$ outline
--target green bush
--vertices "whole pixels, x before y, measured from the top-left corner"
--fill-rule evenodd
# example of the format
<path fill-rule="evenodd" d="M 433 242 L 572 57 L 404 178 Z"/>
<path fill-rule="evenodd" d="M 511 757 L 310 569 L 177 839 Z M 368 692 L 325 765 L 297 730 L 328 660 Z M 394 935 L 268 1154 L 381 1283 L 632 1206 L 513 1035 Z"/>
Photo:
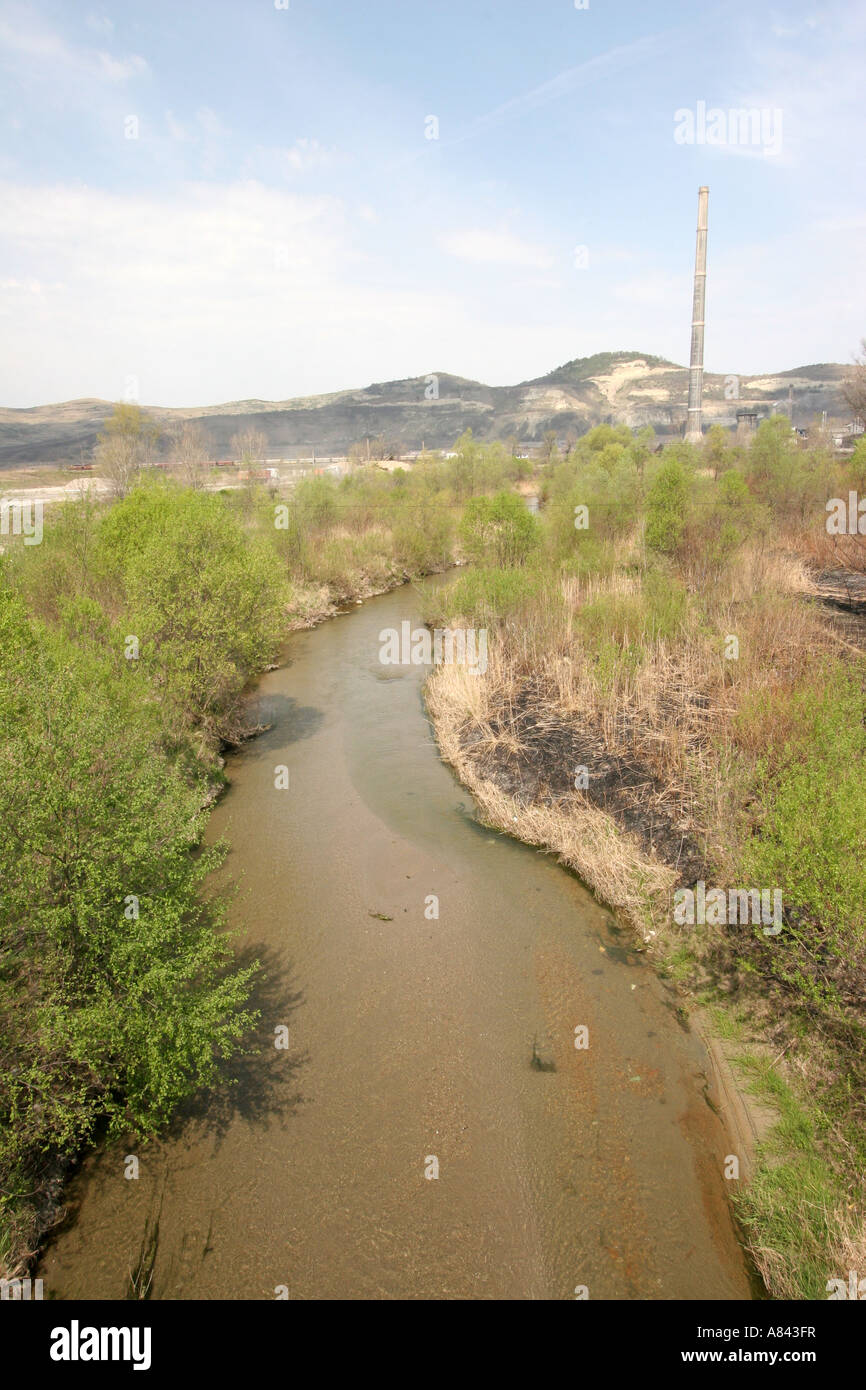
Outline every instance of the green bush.
<path fill-rule="evenodd" d="M 637 468 L 624 451 L 618 465 L 609 472 L 597 461 L 576 469 L 571 465 L 563 465 L 554 478 L 545 521 L 549 550 L 555 558 L 563 560 L 580 553 L 589 544 L 627 534 L 638 520 L 642 485 Z M 587 508 L 587 527 L 576 527 L 578 506 Z"/>
<path fill-rule="evenodd" d="M 247 679 L 273 657 L 283 625 L 287 593 L 284 575 L 272 545 L 246 532 L 231 503 L 219 495 L 154 487 L 137 489 L 108 511 L 98 527 L 96 556 L 107 576 L 123 587 L 126 632 L 139 638 L 140 662 L 167 699 L 178 709 L 182 727 L 204 724 L 218 734 L 231 731 L 237 719 L 239 701 Z"/>
<path fill-rule="evenodd" d="M 538 521 L 529 511 L 525 501 L 515 493 L 503 491 L 492 497 L 484 496 L 471 498 L 465 507 L 459 529 L 460 539 L 470 559 L 479 564 L 496 564 L 506 568 L 523 564 L 540 542 L 540 530 Z"/>
<path fill-rule="evenodd" d="M 449 563 L 454 537 L 454 523 L 451 514 L 442 502 L 434 501 L 412 503 L 410 498 L 410 504 L 395 520 L 393 533 L 394 547 L 397 560 L 411 576 L 421 576 Z"/>
<path fill-rule="evenodd" d="M 489 569 L 479 568 L 467 571 L 453 583 L 430 598 L 437 614 L 447 617 L 463 617 L 480 623 L 500 621 L 514 614 L 539 591 L 540 579 L 526 568 L 508 569 Z"/>
<path fill-rule="evenodd" d="M 216 1081 L 220 1061 L 236 1052 L 255 1019 L 245 1006 L 256 967 L 235 968 L 229 939 L 220 932 L 222 908 L 201 896 L 200 885 L 222 856 L 218 847 L 193 856 L 203 825 L 204 782 L 184 753 L 169 755 L 158 705 L 141 701 L 142 683 L 118 678 L 114 663 L 28 622 L 19 600 L 0 588 L 0 809 L 6 829 L 0 843 L 0 1015 L 0 1188 L 7 1189 L 53 1153 L 74 1153 L 105 1122 L 113 1133 L 130 1127 L 149 1134 L 165 1122 L 182 1100 Z"/>
<path fill-rule="evenodd" d="M 685 468 L 678 459 L 667 459 L 656 472 L 649 491 L 646 516 L 646 545 L 652 549 L 664 554 L 674 555 L 679 548 L 685 531 L 688 499 L 688 482 Z"/>

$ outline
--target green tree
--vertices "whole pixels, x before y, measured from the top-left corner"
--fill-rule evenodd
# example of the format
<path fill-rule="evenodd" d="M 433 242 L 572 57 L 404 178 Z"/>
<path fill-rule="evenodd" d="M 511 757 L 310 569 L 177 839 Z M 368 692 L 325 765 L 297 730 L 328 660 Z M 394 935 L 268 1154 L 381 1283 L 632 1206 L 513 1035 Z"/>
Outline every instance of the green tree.
<path fill-rule="evenodd" d="M 121 582 L 126 601 L 125 630 L 138 638 L 141 665 L 175 709 L 182 730 L 199 724 L 209 737 L 235 737 L 243 727 L 241 696 L 248 677 L 272 659 L 282 627 L 287 590 L 276 550 L 257 536 L 248 534 L 225 496 L 155 486 L 137 489 L 108 512 L 99 527 L 99 556 L 107 574 Z"/>
<path fill-rule="evenodd" d="M 638 431 L 635 437 L 627 447 L 626 455 L 637 471 L 642 478 L 646 464 L 652 455 L 655 445 L 655 432 L 651 426 L 645 426 Z"/>
<path fill-rule="evenodd" d="M 503 491 L 492 497 L 481 496 L 470 499 L 466 506 L 459 528 L 460 539 L 470 558 L 478 564 L 496 564 L 502 567 L 513 567 L 522 565 L 539 542 L 540 532 L 538 521 L 529 511 L 523 499 L 513 492 Z"/>
<path fill-rule="evenodd" d="M 712 424 L 708 430 L 703 442 L 703 454 L 705 466 L 712 469 L 714 479 L 718 478 L 720 473 L 730 465 L 728 432 L 722 425 Z"/>
<path fill-rule="evenodd" d="M 681 462 L 675 458 L 662 463 L 651 484 L 647 502 L 646 531 L 646 543 L 651 549 L 667 554 L 675 554 L 680 544 L 685 530 L 688 490 L 686 472 Z"/>
<path fill-rule="evenodd" d="M 785 486 L 790 479 L 796 460 L 796 446 L 792 439 L 790 422 L 786 416 L 776 415 L 760 423 L 753 437 L 749 451 L 749 478 L 760 492 L 768 493 L 774 489 Z"/>
<path fill-rule="evenodd" d="M 455 457 L 450 462 L 450 481 L 457 501 L 461 501 L 470 496 L 475 489 L 475 477 L 479 446 L 473 435 L 472 428 L 468 428 L 455 443 L 454 450 Z"/>
<path fill-rule="evenodd" d="M 856 489 L 863 491 L 866 490 L 866 435 L 862 435 L 855 446 L 849 465 L 852 480 Z"/>

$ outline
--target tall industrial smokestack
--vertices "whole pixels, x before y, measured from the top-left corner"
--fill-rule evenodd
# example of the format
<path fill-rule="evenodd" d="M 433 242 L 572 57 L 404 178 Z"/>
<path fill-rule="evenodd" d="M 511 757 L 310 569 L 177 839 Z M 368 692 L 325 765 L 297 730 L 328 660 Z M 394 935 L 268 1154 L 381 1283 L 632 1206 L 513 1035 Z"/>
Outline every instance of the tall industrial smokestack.
<path fill-rule="evenodd" d="M 685 440 L 691 443 L 700 443 L 702 438 L 702 389 L 704 337 L 708 201 L 708 186 L 703 186 L 699 189 L 694 288 L 687 421 Z"/>

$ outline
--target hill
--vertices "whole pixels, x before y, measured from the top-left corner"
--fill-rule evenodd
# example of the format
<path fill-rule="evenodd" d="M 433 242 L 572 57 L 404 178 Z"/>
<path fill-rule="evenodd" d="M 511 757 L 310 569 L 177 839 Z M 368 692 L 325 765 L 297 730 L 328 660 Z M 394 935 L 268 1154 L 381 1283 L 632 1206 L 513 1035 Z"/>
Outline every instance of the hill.
<path fill-rule="evenodd" d="M 405 449 L 446 448 L 469 426 L 481 438 L 514 436 L 525 444 L 540 440 L 545 430 L 554 428 L 559 438 L 580 435 L 597 423 L 624 423 L 632 427 L 652 425 L 660 435 L 680 433 L 684 423 L 688 369 L 648 353 L 620 351 L 573 359 L 541 377 L 511 386 L 493 387 L 445 372 L 370 385 L 364 388 L 274 402 L 252 399 L 209 406 L 172 409 L 150 406 L 144 408 L 167 430 L 174 421 L 199 421 L 212 439 L 214 456 L 229 456 L 231 436 L 252 422 L 267 436 L 269 457 L 296 457 L 310 454 L 343 455 L 354 442 L 381 435 Z M 734 424 L 736 408 L 753 403 L 761 416 L 792 405 L 795 425 L 807 425 L 823 411 L 840 418 L 847 414 L 839 389 L 848 368 L 830 363 L 796 368 L 773 374 L 735 378 L 709 372 L 704 375 L 704 423 Z M 114 408 L 112 402 L 90 398 L 24 409 L 0 408 L 0 467 L 72 463 L 89 456 L 104 421 Z"/>

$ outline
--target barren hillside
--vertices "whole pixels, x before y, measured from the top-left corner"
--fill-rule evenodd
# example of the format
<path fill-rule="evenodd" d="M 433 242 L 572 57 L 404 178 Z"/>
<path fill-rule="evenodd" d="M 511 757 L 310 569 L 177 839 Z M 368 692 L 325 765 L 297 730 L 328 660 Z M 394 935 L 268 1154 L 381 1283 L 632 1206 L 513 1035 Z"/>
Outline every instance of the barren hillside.
<path fill-rule="evenodd" d="M 575 359 L 534 380 L 507 387 L 493 387 L 445 373 L 424 377 L 372 384 L 364 388 L 274 402 L 249 400 L 176 409 L 147 406 L 148 412 L 165 427 L 179 418 L 200 421 L 211 437 L 216 457 L 229 454 L 232 435 L 252 420 L 267 435 L 269 456 L 290 457 L 309 453 L 344 454 L 353 442 L 381 435 L 407 449 L 448 447 L 467 426 L 482 438 L 516 436 L 521 442 L 535 442 L 551 427 L 560 438 L 579 435 L 600 422 L 651 425 L 661 434 L 679 433 L 685 417 L 688 369 L 654 356 L 634 352 L 616 352 Z M 770 375 L 738 377 L 704 373 L 705 423 L 734 424 L 736 408 L 753 402 L 761 416 L 793 406 L 794 424 L 806 425 L 824 410 L 831 419 L 846 415 L 839 388 L 847 370 L 842 364 L 818 364 Z M 112 402 L 90 398 L 25 409 L 0 409 L 0 466 L 73 463 L 89 456 Z M 427 399 L 435 388 L 439 396 Z"/>

